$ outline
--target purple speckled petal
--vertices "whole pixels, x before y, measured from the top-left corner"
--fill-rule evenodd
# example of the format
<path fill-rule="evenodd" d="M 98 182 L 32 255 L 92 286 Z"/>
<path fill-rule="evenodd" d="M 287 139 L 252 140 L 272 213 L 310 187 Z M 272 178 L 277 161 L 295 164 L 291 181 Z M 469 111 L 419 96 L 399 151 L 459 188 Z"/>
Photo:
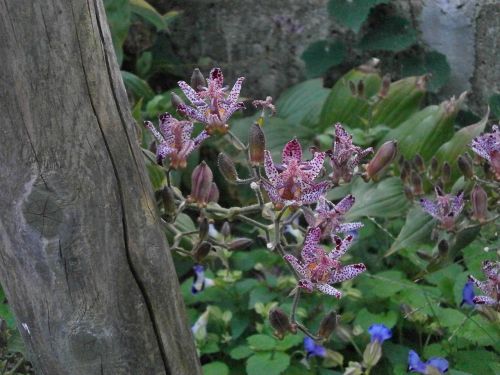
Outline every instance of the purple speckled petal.
<path fill-rule="evenodd" d="M 147 129 L 151 131 L 151 132 L 158 142 L 164 142 L 164 138 L 158 130 L 154 127 L 153 123 L 149 121 L 145 121 L 144 124 L 144 125 Z"/>
<path fill-rule="evenodd" d="M 268 178 L 271 183 L 271 184 L 275 185 L 278 183 L 279 179 L 279 175 L 277 170 L 272 159 L 271 153 L 267 150 L 265 150 L 265 161 L 264 166 L 267 178 Z"/>
<path fill-rule="evenodd" d="M 340 291 L 333 287 L 327 284 L 317 283 L 319 284 L 315 284 L 315 287 L 320 291 L 325 294 L 333 296 L 339 299 L 342 297 L 342 293 Z"/>
<path fill-rule="evenodd" d="M 305 277 L 307 277 L 306 273 L 304 268 L 297 259 L 293 255 L 287 254 L 289 255 L 285 255 L 284 258 L 286 261 L 290 263 L 290 264 L 300 276 Z"/>
<path fill-rule="evenodd" d="M 485 305 L 496 305 L 497 303 L 498 302 L 494 299 L 488 296 L 477 296 L 473 298 L 473 300 L 474 304 Z"/>
<path fill-rule="evenodd" d="M 361 263 L 357 263 L 359 264 L 354 264 L 341 267 L 340 270 L 333 272 L 330 278 L 329 284 L 339 283 L 353 278 L 366 271 L 366 266 Z"/>
<path fill-rule="evenodd" d="M 310 181 L 314 180 L 320 172 L 323 166 L 324 160 L 327 155 L 323 152 L 316 152 L 311 160 L 303 163 L 301 167 L 301 171 L 303 176 Z"/>
<path fill-rule="evenodd" d="M 439 219 L 441 215 L 440 214 L 438 206 L 433 202 L 425 198 L 421 198 L 420 201 L 421 206 L 425 212 L 426 212 L 436 219 Z"/>
<path fill-rule="evenodd" d="M 335 205 L 335 211 L 339 212 L 340 214 L 344 214 L 351 209 L 355 202 L 355 199 L 353 195 L 350 194 L 345 197 L 339 202 Z"/>
<path fill-rule="evenodd" d="M 266 191 L 268 195 L 270 200 L 275 204 L 283 203 L 283 200 L 274 186 L 270 184 L 266 181 L 262 179 L 262 186 Z"/>
<path fill-rule="evenodd" d="M 335 235 L 333 236 L 332 237 L 332 241 L 335 245 L 335 248 L 329 253 L 329 257 L 332 259 L 338 259 L 344 255 L 347 251 L 351 245 L 353 241 L 353 237 L 352 235 L 348 235 L 345 239 L 341 239 L 341 238 Z"/>
<path fill-rule="evenodd" d="M 333 229 L 337 232 L 341 233 L 345 233 L 357 230 L 363 227 L 364 225 L 360 222 L 355 222 L 351 223 L 345 223 L 341 224 L 335 228 Z"/>
<path fill-rule="evenodd" d="M 303 190 L 302 192 L 301 199 L 301 203 L 305 205 L 317 202 L 322 195 L 327 191 L 330 185 L 328 181 L 325 181 L 314 185 L 312 185 L 308 188 Z"/>
<path fill-rule="evenodd" d="M 195 90 L 189 85 L 184 81 L 180 81 L 179 80 L 178 85 L 181 89 L 185 95 L 193 105 L 197 106 L 197 107 L 206 105 Z"/>
<path fill-rule="evenodd" d="M 454 217 L 457 217 L 460 213 L 462 210 L 464 206 L 464 199 L 463 201 L 464 193 L 462 192 L 460 192 L 457 196 L 453 197 L 452 206 L 452 210 Z"/>
<path fill-rule="evenodd" d="M 317 227 L 309 229 L 306 235 L 301 253 L 301 255 L 305 262 L 309 263 L 313 261 L 315 258 L 316 249 L 320 240 L 321 236 L 321 228 Z"/>
<path fill-rule="evenodd" d="M 295 161 L 300 162 L 302 158 L 302 148 L 300 144 L 296 138 L 294 138 L 294 139 L 288 142 L 285 146 L 282 152 L 282 160 L 284 164 L 288 164 L 293 160 L 297 160 Z"/>
<path fill-rule="evenodd" d="M 206 123 L 209 121 L 208 120 L 205 114 L 200 111 L 199 110 L 187 105 L 183 104 L 182 104 L 177 107 L 178 112 L 194 120 L 196 120 L 202 123 Z"/>

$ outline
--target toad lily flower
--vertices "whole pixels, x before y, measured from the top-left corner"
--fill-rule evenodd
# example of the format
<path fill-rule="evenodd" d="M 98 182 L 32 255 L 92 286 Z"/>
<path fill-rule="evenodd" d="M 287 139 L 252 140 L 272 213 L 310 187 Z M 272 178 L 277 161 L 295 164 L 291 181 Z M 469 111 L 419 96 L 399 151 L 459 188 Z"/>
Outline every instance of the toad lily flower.
<path fill-rule="evenodd" d="M 462 210 L 464 205 L 463 198 L 463 192 L 458 193 L 455 197 L 450 194 L 443 194 L 443 192 L 438 186 L 435 189 L 437 200 L 434 202 L 424 198 L 420 199 L 420 202 L 423 210 L 439 221 L 442 228 L 448 230 L 453 229 L 456 219 Z"/>
<path fill-rule="evenodd" d="M 418 373 L 426 375 L 432 375 L 443 374 L 448 371 L 449 364 L 447 360 L 443 358 L 439 357 L 431 357 L 427 362 L 422 362 L 420 358 L 416 352 L 410 349 L 408 360 L 409 366 L 409 371 Z"/>
<path fill-rule="evenodd" d="M 486 133 L 473 139 L 471 143 L 471 147 L 474 152 L 489 162 L 495 172 L 496 178 L 500 180 L 500 130 L 498 125 L 494 125 L 492 128 L 492 133 Z"/>
<path fill-rule="evenodd" d="M 271 153 L 267 150 L 265 151 L 264 166 L 269 181 L 262 180 L 263 187 L 277 208 L 288 206 L 298 206 L 315 202 L 329 188 L 329 182 L 313 183 L 314 179 L 318 176 L 322 168 L 325 156 L 324 152 L 315 152 L 313 158 L 309 161 L 302 161 L 302 149 L 300 143 L 295 139 L 286 144 L 282 153 L 282 165 L 276 166 L 272 159 Z"/>
<path fill-rule="evenodd" d="M 473 282 L 485 295 L 480 296 L 476 296 L 472 299 L 474 304 L 482 304 L 495 306 L 500 307 L 500 262 L 488 261 L 488 260 L 483 262 L 483 266 L 482 268 L 483 272 L 488 279 L 485 281 L 480 281 L 471 275 L 469 275 L 469 281 Z"/>
<path fill-rule="evenodd" d="M 371 147 L 364 150 L 357 146 L 353 145 L 351 135 L 347 133 L 340 123 L 335 124 L 335 138 L 331 149 L 327 151 L 333 171 L 332 175 L 332 179 L 335 184 L 338 184 L 342 178 L 345 182 L 349 182 L 352 178 L 354 170 L 365 156 L 374 151 Z"/>
<path fill-rule="evenodd" d="M 343 223 L 344 219 L 344 216 L 354 204 L 355 200 L 354 196 L 348 195 L 335 205 L 324 197 L 319 198 L 315 211 L 311 213 L 308 212 L 304 215 L 309 226 L 314 227 L 320 227 L 322 230 L 323 238 L 334 234 L 335 233 L 346 233 L 356 231 L 364 226 L 361 222 L 347 223 Z"/>
<path fill-rule="evenodd" d="M 244 77 L 238 78 L 230 92 L 226 95 L 227 87 L 223 87 L 223 75 L 220 68 L 215 68 L 211 70 L 206 86 L 200 86 L 193 88 L 182 80 L 177 83 L 194 107 L 182 103 L 177 106 L 178 112 L 194 120 L 205 124 L 208 135 L 217 132 L 225 134 L 228 130 L 227 122 L 236 110 L 245 108 L 243 102 L 238 102 L 238 98 L 240 93 Z"/>
<path fill-rule="evenodd" d="M 326 294 L 334 296 L 339 299 L 343 294 L 329 284 L 339 283 L 353 278 L 366 270 L 365 265 L 361 263 L 344 266 L 341 265 L 339 259 L 348 249 L 352 241 L 352 236 L 347 236 L 344 240 L 334 235 L 334 240 L 336 247 L 331 252 L 327 253 L 318 245 L 321 237 L 321 229 L 317 227 L 309 230 L 306 236 L 302 250 L 301 255 L 303 263 L 299 262 L 294 256 L 289 254 L 284 256 L 284 259 L 290 263 L 295 270 L 302 278 L 298 283 L 298 287 L 309 293 L 316 289 Z"/>
<path fill-rule="evenodd" d="M 167 156 L 170 160 L 170 167 L 176 169 L 185 168 L 187 164 L 187 158 L 191 152 L 199 146 L 203 140 L 209 137 L 206 131 L 202 131 L 197 137 L 191 140 L 191 134 L 193 130 L 193 124 L 188 121 L 179 121 L 173 117 L 169 113 L 165 113 L 159 116 L 160 123 L 159 127 L 160 131 L 155 128 L 152 122 L 148 121 L 144 123 L 145 127 L 149 129 L 158 142 L 156 149 L 157 161 L 161 165 Z"/>

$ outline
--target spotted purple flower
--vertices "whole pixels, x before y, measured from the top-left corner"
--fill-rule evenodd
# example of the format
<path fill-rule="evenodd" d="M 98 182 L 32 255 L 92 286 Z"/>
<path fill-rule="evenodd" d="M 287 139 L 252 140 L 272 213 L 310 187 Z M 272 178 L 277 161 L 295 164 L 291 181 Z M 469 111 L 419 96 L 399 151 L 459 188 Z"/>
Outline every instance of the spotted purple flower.
<path fill-rule="evenodd" d="M 347 133 L 340 123 L 335 124 L 335 138 L 331 149 L 327 151 L 327 155 L 330 159 L 330 163 L 333 170 L 332 177 L 333 183 L 338 183 L 342 180 L 349 182 L 352 178 L 355 169 L 359 164 L 363 158 L 373 151 L 371 147 L 363 150 L 363 149 L 353 144 L 351 135 Z"/>
<path fill-rule="evenodd" d="M 491 133 L 486 133 L 480 136 L 474 138 L 471 143 L 471 147 L 474 152 L 480 156 L 488 161 L 492 167 L 495 173 L 497 179 L 500 179 L 500 130 L 498 125 L 493 125 Z"/>
<path fill-rule="evenodd" d="M 304 348 L 306 352 L 306 358 L 308 359 L 315 356 L 321 357 L 325 357 L 326 355 L 326 348 L 316 343 L 313 339 L 309 337 L 305 337 L 304 340 Z"/>
<path fill-rule="evenodd" d="M 386 325 L 382 324 L 372 324 L 368 329 L 368 333 L 370 334 L 371 338 L 371 342 L 375 342 L 376 341 L 380 343 L 381 344 L 386 340 L 391 338 L 392 336 L 392 332 Z"/>
<path fill-rule="evenodd" d="M 321 229 L 317 227 L 308 230 L 301 253 L 302 262 L 292 255 L 285 255 L 284 259 L 289 262 L 301 278 L 298 283 L 298 287 L 309 293 L 316 289 L 326 294 L 339 298 L 343 295 L 340 291 L 330 285 L 352 279 L 366 270 L 365 265 L 361 263 L 343 266 L 339 260 L 341 256 L 345 254 L 352 242 L 352 237 L 348 236 L 344 239 L 333 235 L 333 239 L 336 245 L 333 250 L 327 253 L 318 245 L 321 237 Z"/>
<path fill-rule="evenodd" d="M 159 116 L 160 126 L 159 124 L 160 131 L 158 131 L 150 121 L 145 121 L 144 126 L 150 130 L 157 141 L 156 153 L 158 163 L 162 164 L 164 159 L 168 157 L 170 161 L 170 167 L 174 169 L 185 168 L 187 163 L 187 158 L 191 152 L 199 146 L 203 140 L 209 137 L 206 131 L 202 131 L 197 137 L 191 140 L 191 134 L 193 130 L 193 124 L 188 121 L 179 121 L 173 117 L 169 113 L 165 113 Z"/>
<path fill-rule="evenodd" d="M 436 201 L 431 201 L 425 198 L 419 199 L 423 210 L 439 221 L 442 228 L 448 230 L 453 229 L 456 220 L 462 210 L 464 205 L 463 196 L 463 192 L 458 193 L 456 196 L 449 194 L 444 194 L 440 188 L 437 186 L 435 190 L 436 194 Z"/>
<path fill-rule="evenodd" d="M 408 361 L 409 367 L 409 371 L 418 373 L 423 374 L 430 374 L 432 370 L 430 368 L 437 370 L 441 375 L 448 371 L 449 364 L 447 360 L 443 358 L 439 357 L 431 357 L 427 362 L 422 362 L 418 354 L 415 351 L 411 350 L 409 352 Z"/>
<path fill-rule="evenodd" d="M 460 306 L 467 305 L 473 306 L 475 305 L 474 300 L 475 295 L 474 290 L 474 283 L 471 281 L 467 281 L 469 282 L 466 282 L 462 290 L 462 300 Z"/>
<path fill-rule="evenodd" d="M 482 270 L 487 279 L 484 281 L 480 281 L 471 275 L 469 275 L 469 281 L 473 282 L 485 295 L 477 296 L 473 297 L 473 304 L 482 304 L 495 306 L 500 307 L 500 262 L 496 262 L 487 260 L 483 262 Z"/>
<path fill-rule="evenodd" d="M 228 129 L 227 121 L 237 110 L 245 108 L 243 102 L 238 101 L 239 96 L 244 77 L 238 78 L 230 92 L 226 95 L 227 87 L 223 87 L 223 75 L 220 68 L 215 68 L 211 70 L 206 87 L 202 86 L 193 88 L 184 81 L 180 81 L 177 83 L 193 106 L 181 104 L 177 107 L 178 112 L 188 117 L 193 120 L 205 124 L 207 133 L 212 134 L 215 132 L 226 133 Z"/>
<path fill-rule="evenodd" d="M 207 287 L 213 286 L 215 282 L 211 279 L 205 277 L 204 268 L 202 265 L 196 265 L 193 267 L 194 275 L 193 281 L 191 289 L 192 294 L 196 294 L 202 291 Z"/>
<path fill-rule="evenodd" d="M 264 165 L 267 177 L 269 181 L 263 180 L 262 185 L 275 205 L 279 207 L 288 206 L 298 206 L 315 202 L 325 193 L 329 186 L 329 182 L 313 183 L 314 179 L 318 176 L 322 168 L 325 156 L 324 152 L 315 152 L 311 161 L 302 161 L 302 149 L 300 143 L 295 139 L 287 143 L 282 152 L 282 165 L 275 165 L 272 159 L 271 153 L 267 150 L 265 152 Z"/>
<path fill-rule="evenodd" d="M 335 205 L 324 197 L 320 197 L 315 210 L 311 215 L 306 214 L 305 217 L 309 226 L 314 227 L 321 227 L 323 238 L 338 233 L 347 233 L 356 231 L 364 225 L 360 222 L 344 223 L 344 216 L 354 204 L 355 199 L 352 195 L 348 195 Z"/>

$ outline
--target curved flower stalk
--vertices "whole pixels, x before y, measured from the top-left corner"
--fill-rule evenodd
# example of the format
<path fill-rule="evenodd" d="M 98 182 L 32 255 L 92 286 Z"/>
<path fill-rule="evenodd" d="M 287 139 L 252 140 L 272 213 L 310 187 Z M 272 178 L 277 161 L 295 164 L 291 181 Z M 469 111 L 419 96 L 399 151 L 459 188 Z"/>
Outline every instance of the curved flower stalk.
<path fill-rule="evenodd" d="M 365 265 L 361 263 L 343 266 L 339 260 L 341 256 L 345 254 L 352 242 L 352 236 L 347 236 L 344 240 L 334 235 L 333 239 L 336 245 L 333 250 L 327 253 L 318 245 L 321 237 L 321 229 L 317 227 L 309 230 L 306 236 L 302 250 L 301 255 L 303 262 L 301 262 L 295 257 L 289 254 L 284 256 L 284 259 L 289 262 L 301 278 L 298 282 L 298 287 L 309 293 L 316 289 L 326 294 L 341 298 L 342 294 L 340 291 L 330 285 L 352 279 L 366 270 Z"/>
<path fill-rule="evenodd" d="M 230 92 L 226 95 L 227 87 L 223 87 L 223 75 L 220 68 L 213 68 L 209 76 L 206 81 L 206 86 L 200 86 L 193 88 L 184 81 L 180 81 L 177 83 L 193 106 L 190 106 L 183 103 L 177 106 L 177 111 L 195 121 L 203 123 L 208 134 L 213 134 L 218 132 L 223 134 L 227 132 L 229 127 L 227 122 L 236 110 L 245 108 L 243 102 L 238 102 L 238 98 L 240 93 L 244 77 L 238 78 Z"/>
<path fill-rule="evenodd" d="M 500 180 L 500 130 L 498 125 L 493 125 L 491 133 L 486 133 L 473 139 L 470 146 L 474 152 L 489 162 L 493 169 L 497 179 Z"/>
<path fill-rule="evenodd" d="M 443 374 L 448 371 L 449 365 L 447 360 L 443 358 L 439 357 L 431 357 L 428 361 L 424 362 L 420 359 L 419 355 L 414 351 L 410 349 L 408 360 L 409 367 L 409 371 L 427 375 Z"/>
<path fill-rule="evenodd" d="M 265 171 L 269 181 L 262 180 L 262 185 L 277 208 L 281 208 L 287 206 L 299 206 L 316 202 L 320 197 L 328 189 L 329 185 L 328 181 L 317 183 L 313 182 L 319 174 L 323 166 L 325 155 L 323 152 L 315 152 L 311 161 L 302 161 L 302 149 L 300 143 L 294 139 L 287 143 L 282 152 L 282 165 L 275 165 L 270 152 L 266 149 L 264 163 Z"/>
<path fill-rule="evenodd" d="M 464 206 L 463 196 L 463 192 L 459 192 L 456 196 L 449 194 L 444 194 L 442 190 L 438 187 L 435 188 L 436 197 L 436 201 L 431 201 L 421 197 L 420 202 L 423 210 L 440 222 L 440 226 L 444 229 L 449 230 L 453 230 L 457 218 L 461 212 Z"/>
<path fill-rule="evenodd" d="M 360 222 L 344 223 L 344 216 L 354 204 L 355 200 L 354 196 L 348 195 L 335 205 L 323 196 L 319 198 L 315 211 L 311 213 L 310 210 L 307 214 L 305 211 L 305 218 L 309 226 L 314 227 L 320 227 L 322 231 L 322 238 L 338 233 L 348 233 L 360 229 L 364 225 Z"/>
<path fill-rule="evenodd" d="M 328 150 L 326 153 L 330 159 L 330 163 L 333 170 L 331 177 L 333 182 L 337 185 L 341 180 L 348 182 L 351 180 L 355 169 L 357 167 L 364 157 L 373 152 L 373 148 L 362 149 L 361 147 L 355 146 L 352 142 L 352 136 L 348 133 L 345 130 L 339 122 L 335 126 L 335 138 L 332 145 L 332 149 Z"/>
<path fill-rule="evenodd" d="M 209 137 L 207 131 L 203 131 L 192 140 L 191 136 L 193 129 L 193 124 L 188 121 L 180 121 L 176 119 L 169 113 L 165 113 L 159 116 L 159 124 L 160 132 L 155 128 L 152 122 L 148 121 L 144 122 L 145 127 L 149 129 L 158 142 L 156 149 L 157 160 L 160 165 L 167 156 L 170 160 L 170 168 L 175 169 L 185 168 L 187 164 L 187 158 L 191 152 L 195 150 L 203 141 Z"/>
<path fill-rule="evenodd" d="M 473 282 L 485 295 L 478 296 L 474 296 L 472 300 L 474 304 L 488 305 L 500 307 L 500 262 L 484 261 L 483 264 L 482 270 L 485 275 L 487 279 L 486 281 L 480 281 L 471 275 L 469 275 L 469 281 Z"/>

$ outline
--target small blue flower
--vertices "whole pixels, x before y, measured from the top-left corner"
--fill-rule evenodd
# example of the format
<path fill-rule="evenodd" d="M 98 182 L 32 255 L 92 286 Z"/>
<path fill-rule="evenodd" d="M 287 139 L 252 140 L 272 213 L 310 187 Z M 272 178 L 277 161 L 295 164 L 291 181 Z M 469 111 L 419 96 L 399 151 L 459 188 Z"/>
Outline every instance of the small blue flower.
<path fill-rule="evenodd" d="M 416 372 L 422 374 L 428 374 L 428 370 L 429 366 L 431 366 L 436 369 L 442 374 L 448 371 L 449 364 L 447 360 L 443 358 L 437 357 L 431 357 L 427 362 L 422 362 L 420 358 L 416 352 L 410 349 L 408 360 L 409 366 L 409 371 Z"/>
<path fill-rule="evenodd" d="M 326 353 L 326 349 L 322 346 L 317 344 L 316 343 L 313 339 L 309 337 L 305 337 L 304 340 L 304 346 L 306 353 L 306 358 L 309 358 L 315 356 L 321 357 L 325 357 Z"/>
<path fill-rule="evenodd" d="M 204 287 L 209 287 L 214 285 L 214 283 L 212 279 L 205 278 L 204 269 L 205 268 L 201 265 L 196 265 L 193 267 L 194 275 L 193 281 L 191 289 L 192 294 L 196 294 L 204 290 L 206 288 Z"/>
<path fill-rule="evenodd" d="M 463 298 L 461 303 L 460 306 L 463 306 L 464 304 L 468 305 L 473 306 L 475 305 L 473 301 L 474 297 L 475 297 L 474 288 L 474 284 L 471 280 L 465 283 L 465 284 L 462 291 L 462 296 Z"/>
<path fill-rule="evenodd" d="M 392 332 L 386 325 L 382 324 L 372 324 L 368 329 L 368 331 L 371 336 L 371 342 L 377 341 L 381 344 L 386 340 L 391 338 L 392 336 Z"/>

